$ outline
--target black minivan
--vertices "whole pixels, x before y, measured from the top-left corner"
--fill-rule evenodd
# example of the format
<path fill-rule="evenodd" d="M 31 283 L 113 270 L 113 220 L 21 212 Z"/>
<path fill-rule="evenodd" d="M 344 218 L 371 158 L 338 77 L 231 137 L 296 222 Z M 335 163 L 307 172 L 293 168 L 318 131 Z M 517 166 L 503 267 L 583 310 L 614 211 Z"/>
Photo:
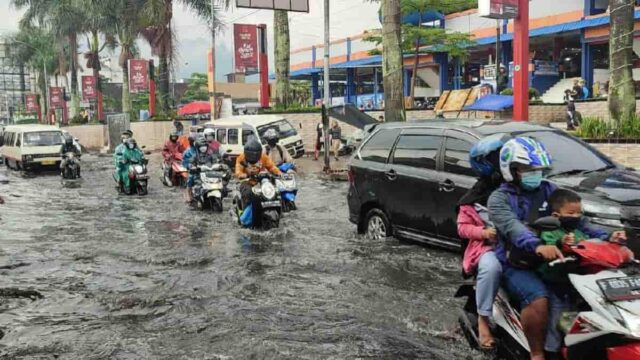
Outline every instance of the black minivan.
<path fill-rule="evenodd" d="M 350 162 L 348 202 L 351 222 L 357 224 L 358 232 L 365 233 L 372 238 L 394 236 L 456 250 L 461 248 L 462 244 L 457 234 L 456 211 L 457 202 L 476 181 L 476 177 L 469 164 L 469 152 L 474 143 L 486 136 L 498 133 L 532 137 L 542 142 L 553 157 L 553 167 L 546 177 L 559 186 L 577 191 L 583 199 L 583 210 L 593 223 L 611 229 L 625 227 L 630 237 L 629 246 L 638 254 L 640 250 L 640 174 L 632 169 L 621 166 L 591 146 L 559 129 L 526 123 L 464 120 L 466 121 L 442 121 L 388 123 L 377 126 L 359 148 Z"/>

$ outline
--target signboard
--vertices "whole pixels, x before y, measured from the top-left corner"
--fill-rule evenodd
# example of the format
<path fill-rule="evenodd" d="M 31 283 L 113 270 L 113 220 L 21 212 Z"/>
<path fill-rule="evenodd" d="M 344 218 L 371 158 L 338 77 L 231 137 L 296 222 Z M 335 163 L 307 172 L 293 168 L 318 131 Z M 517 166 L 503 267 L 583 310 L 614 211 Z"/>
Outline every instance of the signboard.
<path fill-rule="evenodd" d="M 25 97 L 25 104 L 26 112 L 29 113 L 37 113 L 39 109 L 38 99 L 36 94 L 26 94 Z"/>
<path fill-rule="evenodd" d="M 484 17 L 496 19 L 512 19 L 517 17 L 518 13 L 518 0 L 479 0 L 478 2 L 479 16 Z"/>
<path fill-rule="evenodd" d="M 149 64 L 147 60 L 141 59 L 130 59 L 129 62 L 129 90 L 131 93 L 135 93 L 143 91 L 148 91 L 149 87 L 149 77 L 148 70 Z"/>
<path fill-rule="evenodd" d="M 63 108 L 65 100 L 64 99 L 63 88 L 61 87 L 50 87 L 49 91 L 50 103 L 50 107 L 55 109 L 59 108 Z"/>
<path fill-rule="evenodd" d="M 82 97 L 84 101 L 93 100 L 97 98 L 97 89 L 96 78 L 93 76 L 82 76 Z"/>
<path fill-rule="evenodd" d="M 235 63 L 235 73 L 256 73 L 258 70 L 257 25 L 238 24 L 234 24 Z"/>
<path fill-rule="evenodd" d="M 245 8 L 263 9 L 280 10 L 292 11 L 301 12 L 309 12 L 309 0 L 236 0 L 236 6 L 240 8 L 244 7 Z"/>
<path fill-rule="evenodd" d="M 554 62 L 548 61 L 534 60 L 534 76 L 559 76 L 559 68 L 558 64 Z"/>

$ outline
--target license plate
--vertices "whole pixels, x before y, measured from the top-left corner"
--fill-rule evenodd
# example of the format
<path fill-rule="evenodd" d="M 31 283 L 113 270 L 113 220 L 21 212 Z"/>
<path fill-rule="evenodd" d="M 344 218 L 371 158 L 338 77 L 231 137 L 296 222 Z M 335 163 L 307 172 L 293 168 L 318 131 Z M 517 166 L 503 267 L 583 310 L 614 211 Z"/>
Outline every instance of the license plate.
<path fill-rule="evenodd" d="M 626 301 L 640 299 L 640 276 L 631 276 L 629 277 L 624 277 L 610 278 L 597 280 L 598 285 L 604 294 L 606 299 L 610 301 Z"/>
<path fill-rule="evenodd" d="M 278 207 L 280 206 L 280 202 L 278 201 L 269 201 L 267 202 L 262 202 L 262 204 L 261 204 L 263 208 Z"/>
<path fill-rule="evenodd" d="M 40 163 L 43 165 L 55 165 L 56 161 L 54 160 L 45 160 Z"/>

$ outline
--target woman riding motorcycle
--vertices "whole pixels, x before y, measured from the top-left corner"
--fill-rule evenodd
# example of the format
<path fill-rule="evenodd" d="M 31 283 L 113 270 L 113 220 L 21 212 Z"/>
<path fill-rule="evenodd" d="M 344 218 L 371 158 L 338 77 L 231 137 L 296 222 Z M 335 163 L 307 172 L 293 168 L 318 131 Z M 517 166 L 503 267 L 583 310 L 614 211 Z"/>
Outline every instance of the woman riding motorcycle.
<path fill-rule="evenodd" d="M 284 163 L 293 163 L 293 160 L 286 148 L 279 143 L 279 136 L 276 130 L 272 128 L 268 130 L 264 133 L 263 138 L 267 143 L 266 149 L 266 153 L 275 165 L 278 166 L 282 165 Z"/>
<path fill-rule="evenodd" d="M 192 189 L 195 183 L 195 177 L 196 175 L 194 171 L 198 164 L 202 164 L 206 161 L 215 162 L 212 156 L 208 154 L 209 146 L 205 139 L 201 136 L 192 141 L 192 136 L 188 139 L 192 142 L 192 146 L 183 154 L 183 167 L 189 170 L 189 175 L 187 183 L 187 191 L 188 203 L 192 203 L 193 199 Z"/>
<path fill-rule="evenodd" d="M 127 173 L 126 168 L 122 163 L 124 153 L 127 147 L 127 141 L 132 138 L 133 134 L 131 130 L 127 130 L 121 133 L 121 143 L 115 148 L 114 153 L 115 174 L 116 180 L 120 186 L 125 181 L 124 177 L 128 177 Z"/>
<path fill-rule="evenodd" d="M 130 180 L 128 172 L 129 170 L 129 164 L 134 163 L 141 163 L 144 158 L 144 154 L 140 148 L 138 148 L 136 140 L 130 137 L 127 141 L 126 146 L 122 154 L 120 162 L 121 167 L 119 171 L 119 177 L 122 181 L 123 187 L 126 193 L 131 193 L 130 184 Z"/>
<path fill-rule="evenodd" d="M 168 140 L 165 142 L 162 153 L 163 158 L 166 165 L 165 168 L 165 177 L 173 180 L 172 165 L 173 161 L 179 159 L 185 150 L 186 150 L 183 146 L 178 140 L 179 136 L 177 132 L 173 131 L 170 135 Z"/>
<path fill-rule="evenodd" d="M 241 183 L 239 187 L 243 204 L 248 204 L 253 198 L 252 187 L 257 183 L 249 178 L 254 176 L 262 172 L 267 171 L 277 176 L 281 176 L 282 173 L 269 157 L 263 153 L 263 148 L 259 141 L 254 138 L 256 137 L 251 137 L 244 147 L 244 151 L 236 160 L 235 176 L 240 180 L 248 180 Z"/>
<path fill-rule="evenodd" d="M 564 257 L 557 246 L 545 245 L 536 234 L 526 224 L 532 224 L 540 217 L 552 215 L 548 205 L 549 196 L 556 189 L 555 185 L 543 180 L 543 171 L 551 168 L 552 160 L 542 143 L 527 137 L 519 137 L 506 142 L 500 153 L 500 169 L 504 182 L 488 199 L 489 220 L 496 226 L 500 240 L 496 249 L 496 255 L 503 267 L 503 282 L 508 292 L 517 297 L 521 304 L 521 321 L 530 349 L 531 359 L 545 359 L 545 350 L 550 353 L 558 353 L 562 344 L 562 336 L 556 327 L 559 317 L 566 305 L 566 301 L 550 291 L 534 270 L 541 260 L 550 261 Z M 605 239 L 609 236 L 608 232 L 590 225 L 584 218 L 578 228 L 591 238 Z"/>

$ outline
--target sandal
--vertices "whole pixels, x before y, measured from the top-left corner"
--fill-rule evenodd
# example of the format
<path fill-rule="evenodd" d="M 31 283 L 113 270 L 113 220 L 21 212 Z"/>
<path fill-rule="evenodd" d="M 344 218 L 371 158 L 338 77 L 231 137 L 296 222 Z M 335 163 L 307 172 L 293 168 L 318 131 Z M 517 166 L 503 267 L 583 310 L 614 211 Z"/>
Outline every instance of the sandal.
<path fill-rule="evenodd" d="M 489 350 L 494 350 L 496 346 L 496 342 L 495 339 L 491 338 L 492 339 L 483 339 L 485 340 L 479 339 L 480 344 L 479 345 L 481 350 L 485 350 L 485 351 Z"/>

